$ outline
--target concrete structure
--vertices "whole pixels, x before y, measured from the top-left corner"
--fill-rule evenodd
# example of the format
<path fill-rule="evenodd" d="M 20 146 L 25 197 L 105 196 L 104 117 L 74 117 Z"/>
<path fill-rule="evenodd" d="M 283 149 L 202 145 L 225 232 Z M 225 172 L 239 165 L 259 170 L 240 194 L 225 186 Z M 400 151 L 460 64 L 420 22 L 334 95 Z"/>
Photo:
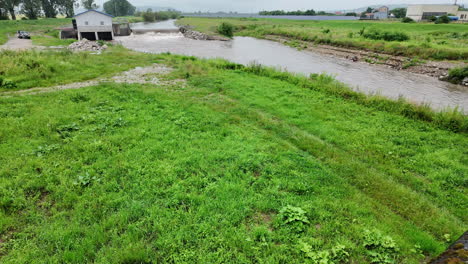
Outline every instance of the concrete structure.
<path fill-rule="evenodd" d="M 407 11 L 406 17 L 412 18 L 413 20 L 418 21 L 427 20 L 430 18 L 434 16 L 440 16 L 452 14 L 456 15 L 458 12 L 459 6 L 457 5 L 409 5 Z"/>
<path fill-rule="evenodd" d="M 457 16 L 459 17 L 459 21 L 468 22 L 468 11 L 458 11 Z"/>
<path fill-rule="evenodd" d="M 96 10 L 89 10 L 82 13 L 75 15 L 74 18 L 76 21 L 76 29 L 78 38 L 80 41 L 83 37 L 89 40 L 114 40 L 114 35 L 113 31 L 112 20 L 113 16 Z"/>
<path fill-rule="evenodd" d="M 385 6 L 383 6 L 373 10 L 372 13 L 366 13 L 366 16 L 360 19 L 378 20 L 384 19 L 388 19 L 389 17 L 389 8 Z"/>

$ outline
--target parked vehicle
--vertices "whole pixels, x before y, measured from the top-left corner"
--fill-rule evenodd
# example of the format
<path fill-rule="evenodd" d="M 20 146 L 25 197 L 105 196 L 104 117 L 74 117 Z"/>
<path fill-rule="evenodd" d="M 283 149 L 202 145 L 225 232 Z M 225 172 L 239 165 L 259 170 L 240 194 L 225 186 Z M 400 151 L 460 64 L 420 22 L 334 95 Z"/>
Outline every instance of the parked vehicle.
<path fill-rule="evenodd" d="M 29 32 L 23 31 L 18 31 L 17 34 L 19 39 L 29 39 L 31 38 Z"/>

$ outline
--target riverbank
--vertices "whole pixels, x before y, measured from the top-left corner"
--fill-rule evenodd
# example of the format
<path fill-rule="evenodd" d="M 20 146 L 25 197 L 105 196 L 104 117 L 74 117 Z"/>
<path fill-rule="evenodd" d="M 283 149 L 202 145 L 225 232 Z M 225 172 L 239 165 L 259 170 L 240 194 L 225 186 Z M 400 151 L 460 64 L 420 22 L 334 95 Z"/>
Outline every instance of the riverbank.
<path fill-rule="evenodd" d="M 460 61 L 429 61 L 416 58 L 410 58 L 402 56 L 396 56 L 370 51 L 346 48 L 328 45 L 319 44 L 315 45 L 310 45 L 310 42 L 304 41 L 273 35 L 267 35 L 262 38 L 269 40 L 277 41 L 283 44 L 302 50 L 306 50 L 335 57 L 344 58 L 354 62 L 368 63 L 366 64 L 385 66 L 394 70 L 403 71 L 424 75 L 436 78 L 443 81 L 449 74 L 450 70 L 458 68 L 468 67 L 467 63 Z"/>
<path fill-rule="evenodd" d="M 79 82 L 104 75 L 117 76 L 120 68 L 123 78 L 109 78 L 78 89 L 40 91 L 36 94 L 11 94 L 0 98 L 0 159 L 4 165 L 0 169 L 0 263 L 76 262 L 112 263 L 133 262 L 275 262 L 302 263 L 329 255 L 336 261 L 371 263 L 376 251 L 397 263 L 418 263 L 441 253 L 467 229 L 464 208 L 467 198 L 463 180 L 468 171 L 465 152 L 468 147 L 467 130 L 454 130 L 453 124 L 467 124 L 466 116 L 453 113 L 437 114 L 426 108 L 355 92 L 327 75 L 297 76 L 256 65 L 244 66 L 221 60 L 203 60 L 186 56 L 144 54 L 117 47 L 111 47 L 99 55 L 46 51 L 0 52 L 0 61 L 7 77 L 23 89 L 33 86 L 26 76 L 52 88 L 74 80 Z M 142 72 L 144 81 L 135 83 L 131 72 Z M 31 68 L 17 62 L 27 60 Z"/>
<path fill-rule="evenodd" d="M 400 56 L 413 57 L 417 56 L 421 59 L 450 60 L 468 60 L 468 42 L 466 30 L 467 24 L 428 24 L 375 21 L 298 21 L 278 19 L 234 18 L 198 18 L 188 17 L 178 20 L 179 25 L 190 25 L 203 33 L 217 34 L 217 26 L 223 22 L 230 23 L 236 27 L 236 35 L 260 37 L 275 35 L 314 43 L 366 50 Z M 402 32 L 407 35 L 408 39 L 403 41 L 391 41 L 374 39 L 366 37 L 366 33 L 381 32 Z"/>
<path fill-rule="evenodd" d="M 468 67 L 468 41 L 466 37 L 466 25 L 460 24 L 441 25 L 429 24 L 406 24 L 399 22 L 345 21 L 295 21 L 276 19 L 239 18 L 183 18 L 177 22 L 181 25 L 190 25 L 195 29 L 207 34 L 217 35 L 216 27 L 221 23 L 225 22 L 233 24 L 236 29 L 235 34 L 239 36 L 250 36 L 273 40 L 301 49 L 309 49 L 313 51 L 368 63 L 386 65 L 394 69 L 406 71 L 443 79 L 452 68 Z M 367 39 L 362 36 L 366 31 L 402 31 L 409 35 L 410 40 L 402 42 L 374 40 Z"/>

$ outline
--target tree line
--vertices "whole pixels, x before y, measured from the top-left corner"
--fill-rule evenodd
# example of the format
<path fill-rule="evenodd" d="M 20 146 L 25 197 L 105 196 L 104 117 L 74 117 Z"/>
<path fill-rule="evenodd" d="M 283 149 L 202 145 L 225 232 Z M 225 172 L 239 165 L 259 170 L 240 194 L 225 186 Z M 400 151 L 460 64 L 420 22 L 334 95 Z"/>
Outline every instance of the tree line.
<path fill-rule="evenodd" d="M 317 12 L 315 10 L 311 9 L 310 10 L 302 11 L 301 10 L 293 11 L 276 10 L 270 11 L 261 11 L 260 10 L 259 15 L 281 16 L 281 15 L 300 16 L 313 16 L 317 15 Z"/>
<path fill-rule="evenodd" d="M 16 20 L 18 14 L 23 14 L 28 19 L 36 19 L 40 17 L 51 18 L 55 18 L 59 15 L 61 15 L 69 18 L 75 15 L 74 10 L 81 6 L 86 9 L 96 9 L 100 7 L 95 2 L 95 0 L 81 0 L 81 3 L 77 0 L 0 0 L 0 20 L 4 20 L 9 19 Z M 126 0 L 111 0 L 103 4 L 103 8 L 106 13 L 116 16 L 130 16 L 134 14 L 137 9 Z"/>
<path fill-rule="evenodd" d="M 269 11 L 263 11 L 259 12 L 259 15 L 274 16 L 315 16 L 319 15 L 324 16 L 335 16 L 336 14 L 323 11 L 320 11 L 316 12 L 315 10 L 311 9 L 310 10 L 300 11 L 302 10 L 292 11 L 277 10 Z M 342 15 L 349 16 L 357 16 L 357 14 L 353 12 L 351 13 L 347 13 Z"/>
<path fill-rule="evenodd" d="M 145 12 L 136 12 L 135 15 L 137 16 L 141 16 L 145 22 L 149 22 L 160 21 L 171 19 L 176 19 L 180 17 L 181 13 L 178 11 L 171 9 L 167 11 L 159 11 L 153 12 L 152 9 L 149 9 Z"/>

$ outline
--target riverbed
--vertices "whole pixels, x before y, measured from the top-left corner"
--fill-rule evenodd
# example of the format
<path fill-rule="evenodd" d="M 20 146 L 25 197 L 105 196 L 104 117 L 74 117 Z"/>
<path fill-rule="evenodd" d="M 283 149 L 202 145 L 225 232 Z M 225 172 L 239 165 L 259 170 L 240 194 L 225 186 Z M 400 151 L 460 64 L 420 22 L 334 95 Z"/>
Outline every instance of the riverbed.
<path fill-rule="evenodd" d="M 352 62 L 346 59 L 307 51 L 301 51 L 273 41 L 257 39 L 249 37 L 236 37 L 230 41 L 203 41 L 189 39 L 178 33 L 165 34 L 157 33 L 149 33 L 142 35 L 135 35 L 117 38 L 124 46 L 133 50 L 152 53 L 162 53 L 167 52 L 204 58 L 223 58 L 238 63 L 244 64 L 257 63 L 300 74 L 323 73 L 332 75 L 356 90 L 369 94 L 378 94 L 395 99 L 402 97 L 413 103 L 428 104 L 436 110 L 458 107 L 468 114 L 468 88 L 463 86 L 440 81 L 434 78 L 408 72 L 394 70 L 383 66 Z M 153 27 L 159 29 L 174 26 L 174 20 L 151 24 L 145 24 L 146 29 Z"/>

